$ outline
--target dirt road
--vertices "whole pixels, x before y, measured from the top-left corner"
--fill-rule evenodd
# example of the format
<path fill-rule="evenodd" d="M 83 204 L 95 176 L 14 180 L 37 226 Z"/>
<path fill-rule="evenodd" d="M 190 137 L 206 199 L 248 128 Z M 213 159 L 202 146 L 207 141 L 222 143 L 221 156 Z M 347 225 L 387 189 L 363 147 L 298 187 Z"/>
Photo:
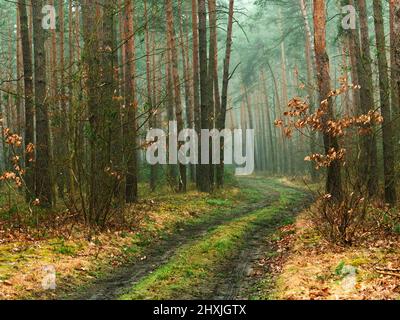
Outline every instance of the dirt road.
<path fill-rule="evenodd" d="M 170 281 L 170 287 L 175 286 L 178 290 L 170 290 L 167 284 L 163 284 L 163 289 L 173 292 L 171 295 L 163 296 L 163 298 L 196 299 L 247 299 L 255 280 L 249 276 L 254 265 L 263 253 L 269 250 L 266 237 L 299 211 L 308 201 L 310 197 L 304 192 L 288 185 L 284 185 L 274 180 L 251 178 L 241 178 L 240 183 L 243 188 L 262 188 L 265 195 L 262 201 L 237 208 L 217 217 L 211 217 L 206 222 L 186 226 L 174 235 L 160 243 L 148 249 L 143 259 L 122 268 L 116 269 L 114 273 L 103 279 L 97 281 L 83 292 L 68 298 L 106 300 L 112 299 L 127 298 L 126 294 L 135 296 L 135 287 L 139 287 L 146 292 L 141 282 L 145 281 L 146 285 L 151 286 L 151 276 L 172 263 L 187 252 L 196 252 L 191 246 L 201 245 L 204 240 L 210 242 L 209 238 L 216 232 L 229 231 L 233 223 L 241 222 L 245 230 L 237 239 L 233 237 L 235 249 L 221 255 L 217 262 L 207 269 L 209 281 L 202 281 L 202 275 L 197 278 L 196 271 L 187 272 L 188 279 L 175 275 L 172 270 L 170 275 L 164 273 L 163 277 L 177 278 L 182 283 L 189 283 L 189 288 L 179 287 L 174 281 Z M 204 252 L 204 260 L 209 265 L 208 252 Z M 240 219 L 250 219 L 248 223 L 244 220 L 249 226 L 243 224 Z M 281 200 L 287 196 L 291 197 L 289 202 Z M 153 298 L 150 293 L 144 298 Z M 193 281 L 193 288 L 190 288 L 190 281 Z M 201 260 L 197 264 L 202 264 Z"/>

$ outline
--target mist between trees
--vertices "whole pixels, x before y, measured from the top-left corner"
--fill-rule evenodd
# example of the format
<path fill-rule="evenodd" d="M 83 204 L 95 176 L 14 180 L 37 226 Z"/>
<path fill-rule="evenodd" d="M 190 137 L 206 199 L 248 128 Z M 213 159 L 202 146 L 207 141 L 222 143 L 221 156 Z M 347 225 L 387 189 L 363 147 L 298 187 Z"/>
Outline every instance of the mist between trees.
<path fill-rule="evenodd" d="M 254 129 L 247 129 L 245 133 L 240 129 L 231 130 L 225 129 L 221 131 L 214 129 L 201 129 L 200 137 L 198 137 L 195 129 L 184 129 L 178 133 L 177 130 L 177 123 L 173 121 L 169 123 L 168 133 L 169 131 L 168 140 L 166 133 L 161 129 L 152 129 L 147 133 L 146 140 L 148 144 L 146 155 L 146 160 L 150 165 L 163 164 L 177 164 L 190 165 L 207 164 L 218 165 L 223 164 L 228 165 L 245 166 L 235 169 L 235 175 L 251 175 L 254 171 L 254 156 L 255 152 L 254 145 Z M 243 135 L 245 135 L 245 153 L 243 156 Z M 178 150 L 178 142 L 183 142 L 180 147 Z M 221 143 L 225 146 L 221 149 Z M 199 150 L 201 155 L 199 158 Z"/>

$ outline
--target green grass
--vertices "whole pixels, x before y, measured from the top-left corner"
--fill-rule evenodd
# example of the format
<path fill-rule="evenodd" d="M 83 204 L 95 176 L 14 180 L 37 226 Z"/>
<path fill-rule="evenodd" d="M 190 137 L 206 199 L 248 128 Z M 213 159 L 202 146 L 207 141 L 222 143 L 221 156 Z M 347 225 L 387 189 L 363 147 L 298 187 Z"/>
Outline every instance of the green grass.
<path fill-rule="evenodd" d="M 207 202 L 206 203 L 213 206 L 231 206 L 232 204 L 232 202 L 230 200 L 226 199 L 209 199 L 205 201 Z"/>
<path fill-rule="evenodd" d="M 345 262 L 344 261 L 340 261 L 340 263 L 336 266 L 335 270 L 335 274 L 338 276 L 340 276 L 342 273 L 342 271 L 345 265 Z"/>
<path fill-rule="evenodd" d="M 64 240 L 62 239 L 58 242 L 54 243 L 53 247 L 53 251 L 56 253 L 64 255 L 73 256 L 76 254 L 79 249 L 77 246 L 74 246 L 66 244 Z"/>
<path fill-rule="evenodd" d="M 268 221 L 272 218 L 286 209 L 288 205 L 302 198 L 299 191 L 276 186 L 282 193 L 279 201 L 267 208 L 255 211 L 243 217 L 237 218 L 226 224 L 219 226 L 201 239 L 183 247 L 171 258 L 169 262 L 159 268 L 153 273 L 143 279 L 130 290 L 130 292 L 119 298 L 125 300 L 148 299 L 175 299 L 193 295 L 196 289 L 211 282 L 213 278 L 217 275 L 219 266 L 234 256 L 243 244 L 247 235 L 255 228 L 257 224 Z"/>

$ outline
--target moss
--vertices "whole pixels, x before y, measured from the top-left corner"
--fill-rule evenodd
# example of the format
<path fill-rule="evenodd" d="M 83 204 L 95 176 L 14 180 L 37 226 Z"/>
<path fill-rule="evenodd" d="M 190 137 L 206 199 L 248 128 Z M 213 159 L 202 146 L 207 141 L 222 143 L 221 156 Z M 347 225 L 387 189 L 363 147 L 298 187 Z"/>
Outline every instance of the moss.
<path fill-rule="evenodd" d="M 186 245 L 173 256 L 168 263 L 162 266 L 152 274 L 144 278 L 130 290 L 130 292 L 119 298 L 125 300 L 146 299 L 173 299 L 184 296 L 193 296 L 193 289 L 211 281 L 218 274 L 218 267 L 235 255 L 245 239 L 245 235 L 250 233 L 253 228 L 258 224 L 264 221 L 269 220 L 278 213 L 285 209 L 287 205 L 298 198 L 300 192 L 284 190 L 289 194 L 283 194 L 280 200 L 276 204 L 264 209 L 255 211 L 248 215 L 234 220 L 215 229 L 201 239 L 192 244 Z"/>
<path fill-rule="evenodd" d="M 344 261 L 340 261 L 338 265 L 335 267 L 334 274 L 338 276 L 340 276 L 342 273 L 342 271 L 346 264 Z"/>
<path fill-rule="evenodd" d="M 368 258 L 363 256 L 361 256 L 353 259 L 349 260 L 348 264 L 353 266 L 355 267 L 359 267 L 363 265 L 369 264 L 372 261 Z"/>

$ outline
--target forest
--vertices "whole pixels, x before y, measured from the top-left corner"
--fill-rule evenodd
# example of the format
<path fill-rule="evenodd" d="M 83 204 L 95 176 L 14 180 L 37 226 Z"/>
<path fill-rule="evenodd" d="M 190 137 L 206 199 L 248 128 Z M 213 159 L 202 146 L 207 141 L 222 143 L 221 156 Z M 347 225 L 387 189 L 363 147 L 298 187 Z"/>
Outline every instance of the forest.
<path fill-rule="evenodd" d="M 400 197 L 399 192 L 400 154 L 400 0 L 4 0 L 0 2 L 0 300 L 94 300 L 398 300 L 400 296 Z"/>

